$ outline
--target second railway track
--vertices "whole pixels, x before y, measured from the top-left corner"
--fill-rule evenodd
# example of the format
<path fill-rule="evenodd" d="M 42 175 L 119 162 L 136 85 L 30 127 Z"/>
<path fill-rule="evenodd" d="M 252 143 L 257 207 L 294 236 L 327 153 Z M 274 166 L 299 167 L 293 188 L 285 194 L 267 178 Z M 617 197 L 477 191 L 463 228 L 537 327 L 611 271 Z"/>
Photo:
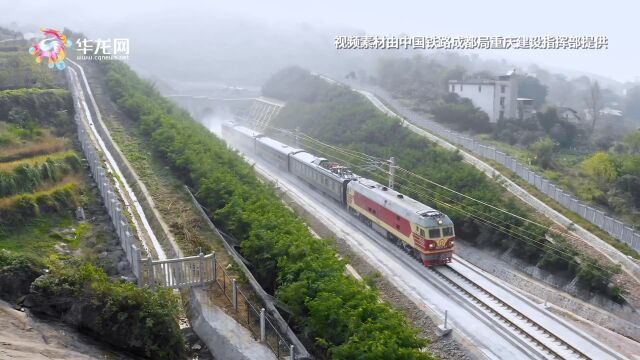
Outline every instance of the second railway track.
<path fill-rule="evenodd" d="M 556 359 L 592 359 L 590 357 L 566 342 L 539 324 L 535 321 L 505 302 L 462 274 L 447 265 L 446 267 L 431 268 L 431 272 L 435 274 L 445 281 L 462 294 L 477 306 L 485 311 L 495 318 L 510 330 L 515 332 L 525 337 L 536 345 L 545 357 Z"/>

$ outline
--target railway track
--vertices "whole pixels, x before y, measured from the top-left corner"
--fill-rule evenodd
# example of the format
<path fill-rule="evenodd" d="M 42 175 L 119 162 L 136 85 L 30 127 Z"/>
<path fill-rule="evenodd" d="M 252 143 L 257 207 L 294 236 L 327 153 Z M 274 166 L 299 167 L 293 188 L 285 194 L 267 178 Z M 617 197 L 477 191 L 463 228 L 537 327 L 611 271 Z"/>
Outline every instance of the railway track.
<path fill-rule="evenodd" d="M 461 293 L 478 307 L 482 309 L 495 318 L 507 328 L 533 342 L 546 357 L 553 359 L 590 359 L 592 358 L 563 340 L 537 322 L 504 301 L 451 267 L 430 268 L 430 272 L 441 278 L 453 288 Z"/>
<path fill-rule="evenodd" d="M 447 285 L 449 289 L 455 290 L 461 296 L 478 309 L 495 320 L 506 330 L 523 339 L 514 339 L 515 341 L 524 340 L 529 344 L 520 341 L 524 347 L 535 348 L 536 352 L 544 358 L 551 359 L 601 359 L 597 357 L 590 356 L 561 338 L 541 324 L 531 316 L 525 314 L 495 294 L 463 274 L 454 268 L 461 266 L 481 277 L 486 278 L 477 268 L 462 261 L 458 258 L 454 265 L 441 266 L 425 268 L 425 272 L 434 274 Z M 396 243 L 389 241 L 389 243 L 394 245 L 406 255 L 403 260 L 407 262 L 414 260 L 421 266 L 421 260 Z M 613 357 L 610 358 L 622 358 L 622 357 L 588 338 L 584 338 L 584 341 L 592 344 Z M 538 311 L 539 317 L 549 316 Z M 426 279 L 432 281 L 427 275 L 422 275 Z"/>

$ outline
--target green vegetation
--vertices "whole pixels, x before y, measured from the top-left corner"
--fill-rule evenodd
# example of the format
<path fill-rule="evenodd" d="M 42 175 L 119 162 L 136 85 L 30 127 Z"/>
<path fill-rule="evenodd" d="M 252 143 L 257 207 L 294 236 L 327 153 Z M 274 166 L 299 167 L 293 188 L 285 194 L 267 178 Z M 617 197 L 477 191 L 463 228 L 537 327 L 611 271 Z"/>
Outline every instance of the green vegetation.
<path fill-rule="evenodd" d="M 612 210 L 616 213 L 626 215 L 636 225 L 640 219 L 640 162 L 640 152 L 638 146 L 638 139 L 640 139 L 640 130 L 627 134 L 622 143 L 607 152 L 596 152 L 582 162 L 580 171 L 586 175 L 586 179 L 590 180 L 590 187 L 580 189 L 577 194 L 582 198 L 593 201 Z"/>
<path fill-rule="evenodd" d="M 550 137 L 546 137 L 538 140 L 529 147 L 529 149 L 533 156 L 533 162 L 543 168 L 548 168 L 551 164 L 553 159 L 553 155 L 556 148 L 556 145 Z"/>
<path fill-rule="evenodd" d="M 6 250 L 18 255 L 22 255 L 34 258 L 34 259 L 43 260 L 47 258 L 57 244 L 63 242 L 71 247 L 71 249 L 75 249 L 79 239 L 70 239 L 60 235 L 59 230 L 69 228 L 75 225 L 71 214 L 67 213 L 63 213 L 60 215 L 54 214 L 26 220 L 18 226 L 9 227 L 4 225 L 0 233 L 0 249 Z"/>
<path fill-rule="evenodd" d="M 117 62 L 104 63 L 111 96 L 124 112 L 137 123 L 159 154 L 165 157 L 175 172 L 198 192 L 198 197 L 214 214 L 213 219 L 219 226 L 241 240 L 242 253 L 253 265 L 255 276 L 267 290 L 276 294 L 278 301 L 290 311 L 298 330 L 336 359 L 372 359 L 376 358 L 431 359 L 430 355 L 419 350 L 427 344 L 417 336 L 418 330 L 409 326 L 404 318 L 385 303 L 380 303 L 377 292 L 345 274 L 344 262 L 338 259 L 329 243 L 313 238 L 303 222 L 292 213 L 278 198 L 273 187 L 260 182 L 249 165 L 244 162 L 238 154 L 227 149 L 225 143 L 196 122 L 187 114 L 159 95 L 150 84 L 141 80 L 124 64 Z"/>
<path fill-rule="evenodd" d="M 16 272 L 25 267 L 36 268 L 48 267 L 49 272 L 36 278 L 25 301 L 31 305 L 35 311 L 58 317 L 72 314 L 78 317 L 77 326 L 84 328 L 98 337 L 116 346 L 153 359 L 182 359 L 185 347 L 178 323 L 178 319 L 181 313 L 178 296 L 169 289 L 158 289 L 138 288 L 135 284 L 110 280 L 103 270 L 90 264 L 74 260 L 60 260 L 55 257 L 39 260 L 27 255 L 13 253 L 6 250 L 0 250 L 0 275 Z"/>
<path fill-rule="evenodd" d="M 0 51 L 0 90 L 9 89 L 32 88 L 39 88 L 43 89 L 52 88 L 63 88 L 65 80 L 62 72 L 52 71 L 45 66 L 36 63 L 31 55 L 23 49 L 15 51 Z"/>
<path fill-rule="evenodd" d="M 640 259 L 640 254 L 625 243 L 624 244 L 593 224 L 572 211 L 568 210 L 558 203 L 521 178 L 511 170 L 492 160 L 486 159 L 489 164 L 515 183 L 526 190 L 534 196 L 543 201 L 552 208 L 560 213 L 575 223 L 579 225 L 600 238 L 624 254 L 632 257 L 636 259 Z"/>
<path fill-rule="evenodd" d="M 109 228 L 93 228 L 93 223 L 75 221 L 72 211 L 78 206 L 95 205 L 95 197 L 85 186 L 84 168 L 69 138 L 73 138 L 75 127 L 72 104 L 68 91 L 54 87 L 64 85 L 64 76 L 36 63 L 22 48 L 18 53 L 4 50 L 0 54 L 0 297 L 8 301 L 18 301 L 36 313 L 48 315 L 61 320 L 102 341 L 108 342 L 119 348 L 152 358 L 181 359 L 184 354 L 184 341 L 178 323 L 180 312 L 179 298 L 169 290 L 138 289 L 135 284 L 109 279 L 104 271 L 89 262 L 90 261 L 115 269 L 114 259 L 99 257 L 95 244 L 105 244 L 105 235 Z"/>
<path fill-rule="evenodd" d="M 74 153 L 68 153 L 63 157 L 58 159 L 52 158 L 46 158 L 43 162 L 11 164 L 11 166 L 16 166 L 10 171 L 0 170 L 0 197 L 32 191 L 46 184 L 54 184 L 61 180 L 66 175 L 80 171 L 81 167 L 81 162 L 78 156 Z M 1 162 L 0 167 L 5 166 Z"/>
<path fill-rule="evenodd" d="M 488 115 L 483 111 L 475 107 L 469 98 L 461 98 L 456 94 L 449 94 L 444 96 L 444 100 L 437 101 L 432 105 L 431 110 L 435 120 L 442 123 L 446 123 L 447 125 L 460 130 L 465 130 L 469 129 L 475 132 L 490 132 L 491 126 Z"/>
<path fill-rule="evenodd" d="M 537 112 L 534 118 L 525 120 L 509 119 L 499 120 L 493 127 L 492 138 L 499 141 L 512 145 L 524 147 L 528 146 L 541 139 L 547 137 L 551 139 L 559 148 L 566 149 L 574 147 L 584 140 L 584 133 L 575 125 L 564 119 L 559 118 L 555 108 L 550 107 L 543 111 Z"/>
<path fill-rule="evenodd" d="M 49 126 L 60 131 L 72 124 L 63 113 L 72 108 L 71 98 L 68 91 L 63 89 L 51 89 L 23 88 L 25 89 L 6 90 L 0 91 L 0 119 L 5 119 L 12 123 L 21 127 L 35 126 L 35 122 L 41 126 Z M 58 112 L 64 112 L 59 115 Z"/>
<path fill-rule="evenodd" d="M 78 185 L 74 182 L 57 185 L 50 189 L 33 193 L 22 194 L 0 199 L 0 224 L 4 226 L 15 226 L 21 224 L 46 213 L 56 213 L 62 211 L 75 209 L 79 205 L 78 194 Z"/>
<path fill-rule="evenodd" d="M 138 343 L 143 344 L 144 354 L 150 358 L 173 359 L 180 359 L 184 351 L 184 345 L 178 324 L 180 313 L 179 298 L 169 289 L 157 289 L 139 288 L 132 283 L 110 281 L 104 271 L 90 264 L 67 262 L 63 264 L 55 263 L 50 264 L 51 273 L 37 278 L 32 285 L 33 291 L 42 297 L 57 297 L 82 298 L 89 310 L 97 313 L 97 319 L 85 325 L 98 334 L 104 336 L 115 345 Z"/>
<path fill-rule="evenodd" d="M 452 193 L 429 186 L 425 189 L 412 185 L 407 181 L 427 183 L 399 174 L 397 181 L 402 191 L 447 213 L 454 221 L 458 235 L 473 242 L 477 245 L 511 250 L 513 254 L 533 264 L 571 276 L 577 276 L 584 285 L 592 290 L 613 295 L 608 288 L 609 278 L 620 269 L 600 265 L 583 269 L 583 264 L 594 262 L 567 243 L 558 245 L 565 250 L 560 251 L 545 238 L 546 229 L 531 224 L 520 219 L 530 219 L 527 210 L 515 203 L 512 197 L 506 195 L 504 189 L 470 165 L 463 163 L 457 153 L 444 150 L 401 126 L 398 120 L 388 117 L 380 112 L 363 97 L 345 87 L 326 83 L 299 68 L 288 68 L 273 76 L 264 86 L 263 92 L 266 96 L 277 97 L 288 102 L 275 120 L 273 126 L 293 129 L 298 128 L 303 132 L 321 141 L 382 158 L 395 157 L 399 166 L 427 179 L 517 215 L 519 219 Z M 385 181 L 384 175 L 365 171 L 367 163 L 358 162 L 358 158 L 350 157 L 349 161 L 358 173 L 372 177 L 380 181 Z M 336 155 L 329 150 L 307 143 L 312 152 L 323 151 L 325 156 Z M 594 283 L 589 280 L 593 274 L 601 279 L 602 283 Z"/>
<path fill-rule="evenodd" d="M 520 78 L 518 82 L 518 92 L 517 96 L 532 99 L 536 108 L 540 108 L 545 102 L 546 97 L 548 93 L 548 89 L 547 86 L 543 85 L 538 78 L 534 76 L 527 75 Z"/>

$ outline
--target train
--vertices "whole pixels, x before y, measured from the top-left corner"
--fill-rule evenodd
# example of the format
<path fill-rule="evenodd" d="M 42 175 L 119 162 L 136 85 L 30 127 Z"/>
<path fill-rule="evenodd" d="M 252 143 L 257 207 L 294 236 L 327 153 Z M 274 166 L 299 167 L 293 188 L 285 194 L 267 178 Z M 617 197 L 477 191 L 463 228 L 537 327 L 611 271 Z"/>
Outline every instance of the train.
<path fill-rule="evenodd" d="M 315 189 L 339 203 L 344 209 L 361 220 L 375 231 L 404 250 L 408 254 L 427 267 L 443 265 L 451 262 L 455 244 L 454 224 L 447 215 L 397 191 L 375 181 L 355 174 L 349 168 L 324 158 L 316 156 L 302 149 L 292 147 L 234 122 L 225 122 L 222 126 L 223 137 L 235 145 L 239 150 L 258 156 L 270 164 L 297 177 Z"/>

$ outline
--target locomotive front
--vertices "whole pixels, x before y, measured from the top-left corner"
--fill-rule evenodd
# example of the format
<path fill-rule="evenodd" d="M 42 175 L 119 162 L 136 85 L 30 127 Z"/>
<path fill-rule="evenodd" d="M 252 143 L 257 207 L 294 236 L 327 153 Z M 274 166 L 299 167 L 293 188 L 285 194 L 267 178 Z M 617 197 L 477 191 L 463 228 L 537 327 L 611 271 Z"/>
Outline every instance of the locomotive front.
<path fill-rule="evenodd" d="M 432 210 L 425 210 L 414 217 L 412 225 L 413 230 L 412 234 L 415 246 L 422 250 L 421 258 L 425 266 L 442 265 L 451 262 L 455 241 L 455 236 L 453 223 L 448 216 L 438 211 Z"/>

